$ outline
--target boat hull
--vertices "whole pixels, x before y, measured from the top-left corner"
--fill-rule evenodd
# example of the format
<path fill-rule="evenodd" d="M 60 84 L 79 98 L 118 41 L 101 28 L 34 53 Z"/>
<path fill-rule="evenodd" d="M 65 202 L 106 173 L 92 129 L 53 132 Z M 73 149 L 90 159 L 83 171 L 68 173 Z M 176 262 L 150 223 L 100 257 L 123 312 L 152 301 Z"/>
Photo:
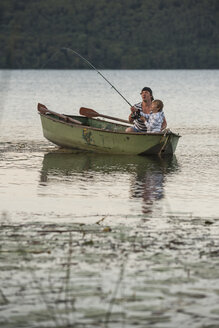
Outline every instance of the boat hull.
<path fill-rule="evenodd" d="M 126 126 L 108 122 L 102 120 L 86 118 L 78 116 L 74 116 L 77 120 L 81 121 L 82 125 L 67 122 L 53 115 L 42 113 L 40 113 L 44 137 L 53 143 L 64 148 L 76 149 L 101 153 L 121 154 L 138 155 L 163 154 L 172 154 L 174 153 L 180 136 L 171 132 L 166 134 L 159 133 L 155 134 L 137 133 L 125 133 Z M 89 125 L 84 125 L 86 123 Z"/>

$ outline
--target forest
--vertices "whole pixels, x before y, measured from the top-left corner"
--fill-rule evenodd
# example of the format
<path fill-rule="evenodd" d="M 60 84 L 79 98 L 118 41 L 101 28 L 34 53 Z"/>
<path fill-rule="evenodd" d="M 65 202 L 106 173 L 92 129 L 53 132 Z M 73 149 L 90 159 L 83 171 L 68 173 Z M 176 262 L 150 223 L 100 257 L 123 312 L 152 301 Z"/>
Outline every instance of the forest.
<path fill-rule="evenodd" d="M 0 69 L 75 69 L 88 68 L 86 63 L 79 57 L 74 55 L 69 51 L 65 51 L 61 48 L 70 48 L 79 53 L 100 69 L 218 69 L 219 49 L 218 16 L 219 0 L 61 0 L 1 0 L 0 7 L 0 23 L 1 27 L 0 40 Z"/>

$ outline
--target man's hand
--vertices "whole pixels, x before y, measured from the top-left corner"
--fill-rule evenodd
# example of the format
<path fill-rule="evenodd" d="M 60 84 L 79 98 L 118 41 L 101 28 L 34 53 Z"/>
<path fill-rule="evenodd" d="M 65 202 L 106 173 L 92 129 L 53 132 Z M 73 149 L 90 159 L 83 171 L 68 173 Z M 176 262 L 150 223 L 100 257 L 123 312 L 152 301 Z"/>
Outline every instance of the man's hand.
<path fill-rule="evenodd" d="M 145 120 L 147 119 L 143 116 L 140 116 L 140 120 L 143 122 L 147 121 Z"/>

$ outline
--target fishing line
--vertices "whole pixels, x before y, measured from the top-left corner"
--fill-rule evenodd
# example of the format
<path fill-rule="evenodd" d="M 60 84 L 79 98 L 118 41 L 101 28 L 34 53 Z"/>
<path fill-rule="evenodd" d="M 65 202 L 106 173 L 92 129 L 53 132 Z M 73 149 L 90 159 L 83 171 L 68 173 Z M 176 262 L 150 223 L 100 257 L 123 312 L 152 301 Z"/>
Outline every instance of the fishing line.
<path fill-rule="evenodd" d="M 77 52 L 69 48 L 64 47 L 60 49 L 66 56 L 67 51 L 68 52 L 69 52 L 76 55 L 82 59 L 84 61 L 92 68 L 113 88 L 126 102 L 131 108 L 132 106 L 131 104 L 115 87 L 101 72 L 97 70 L 93 64 L 92 64 L 85 58 L 80 54 Z M 60 51 L 56 51 L 49 60 L 48 60 L 44 66 L 50 61 L 51 61 L 54 56 Z"/>

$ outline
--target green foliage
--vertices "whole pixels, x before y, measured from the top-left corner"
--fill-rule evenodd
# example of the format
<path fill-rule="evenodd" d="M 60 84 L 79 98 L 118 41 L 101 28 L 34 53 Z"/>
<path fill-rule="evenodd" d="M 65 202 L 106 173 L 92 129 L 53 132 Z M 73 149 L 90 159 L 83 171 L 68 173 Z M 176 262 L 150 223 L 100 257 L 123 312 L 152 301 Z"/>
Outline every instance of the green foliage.
<path fill-rule="evenodd" d="M 219 43 L 218 36 L 218 10 L 219 4 L 218 0 L 98 0 L 18 0 L 1 0 L 0 9 L 0 21 L 1 25 L 0 46 L 1 51 L 0 62 L 0 68 L 88 68 L 81 59 L 71 55 L 60 52 L 61 47 L 69 47 L 83 55 L 98 68 L 137 69 L 205 68 L 207 69 L 218 68 Z"/>

